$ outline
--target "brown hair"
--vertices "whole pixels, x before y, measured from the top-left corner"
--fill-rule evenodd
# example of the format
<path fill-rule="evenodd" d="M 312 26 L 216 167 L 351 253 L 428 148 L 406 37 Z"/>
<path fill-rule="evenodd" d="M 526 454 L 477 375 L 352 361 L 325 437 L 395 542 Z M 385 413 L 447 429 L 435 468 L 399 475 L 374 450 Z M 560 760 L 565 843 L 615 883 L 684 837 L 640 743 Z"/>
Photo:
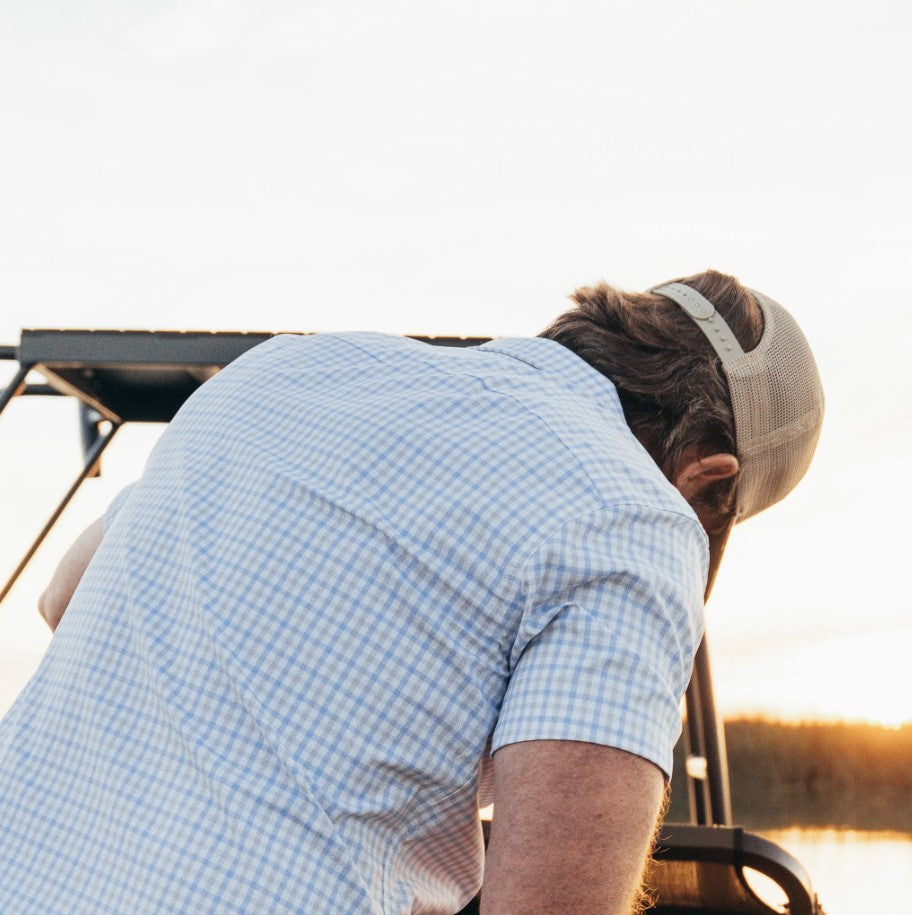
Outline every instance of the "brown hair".
<path fill-rule="evenodd" d="M 607 377 L 616 385 L 626 421 L 667 477 L 671 478 L 688 450 L 695 447 L 701 455 L 721 451 L 737 455 L 734 421 L 727 384 L 717 354 L 693 320 L 675 302 L 654 293 L 625 293 L 605 283 L 576 290 L 570 298 L 577 306 L 561 315 L 540 335 L 563 344 Z M 725 320 L 746 352 L 758 345 L 763 329 L 763 314 L 750 292 L 733 277 L 712 270 L 674 281 L 685 283 L 708 299 Z M 704 495 L 706 505 L 724 516 L 734 510 L 735 477 L 720 482 Z"/>

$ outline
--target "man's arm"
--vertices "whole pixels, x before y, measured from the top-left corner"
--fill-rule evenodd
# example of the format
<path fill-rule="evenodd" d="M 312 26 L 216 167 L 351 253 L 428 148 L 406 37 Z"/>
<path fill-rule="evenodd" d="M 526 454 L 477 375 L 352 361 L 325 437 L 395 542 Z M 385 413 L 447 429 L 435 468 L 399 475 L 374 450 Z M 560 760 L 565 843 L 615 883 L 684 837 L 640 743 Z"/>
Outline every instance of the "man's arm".
<path fill-rule="evenodd" d="M 664 795 L 664 776 L 656 766 L 642 758 L 611 747 L 573 741 L 537 740 L 503 746 L 494 755 L 494 813 L 481 902 L 482 915 L 519 915 L 523 913 L 585 913 L 589 915 L 628 915 L 634 905 Z"/>
<path fill-rule="evenodd" d="M 39 612 L 53 632 L 56 629 L 84 573 L 102 540 L 103 534 L 103 519 L 99 518 L 79 536 L 63 557 L 54 573 L 50 582 L 38 601 Z"/>

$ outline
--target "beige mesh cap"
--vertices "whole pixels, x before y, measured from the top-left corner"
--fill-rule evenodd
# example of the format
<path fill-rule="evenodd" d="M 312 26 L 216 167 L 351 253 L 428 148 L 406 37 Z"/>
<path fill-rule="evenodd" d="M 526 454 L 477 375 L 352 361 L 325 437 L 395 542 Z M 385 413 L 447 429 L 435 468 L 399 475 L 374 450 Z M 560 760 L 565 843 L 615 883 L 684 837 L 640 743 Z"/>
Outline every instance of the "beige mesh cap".
<path fill-rule="evenodd" d="M 650 290 L 674 300 L 692 317 L 718 353 L 728 384 L 734 417 L 737 455 L 741 469 L 737 492 L 737 522 L 750 517 L 785 497 L 803 477 L 812 459 L 820 433 L 824 409 L 824 396 L 816 364 L 808 343 L 794 319 L 782 306 L 761 293 L 750 290 L 762 310 L 764 325 L 761 340 L 755 348 L 745 353 L 726 323 L 707 299 L 685 284 L 673 283 Z"/>

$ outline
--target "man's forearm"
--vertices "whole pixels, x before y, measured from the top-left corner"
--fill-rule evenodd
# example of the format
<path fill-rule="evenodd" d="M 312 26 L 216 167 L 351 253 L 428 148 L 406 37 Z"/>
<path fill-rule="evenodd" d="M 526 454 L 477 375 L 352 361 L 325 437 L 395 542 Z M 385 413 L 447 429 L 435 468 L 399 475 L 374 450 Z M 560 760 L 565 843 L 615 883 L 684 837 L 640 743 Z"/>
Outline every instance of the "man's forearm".
<path fill-rule="evenodd" d="M 608 747 L 565 741 L 533 741 L 502 748 L 495 755 L 495 790 L 494 813 L 481 907 L 482 915 L 509 915 L 527 913 L 627 915 L 634 910 L 639 896 L 644 865 L 649 852 L 662 803 L 664 782 L 658 768 L 641 758 Z"/>
<path fill-rule="evenodd" d="M 84 573 L 102 540 L 103 534 L 103 519 L 99 518 L 80 535 L 61 560 L 54 573 L 50 582 L 38 601 L 39 612 L 53 632 L 56 629 Z"/>

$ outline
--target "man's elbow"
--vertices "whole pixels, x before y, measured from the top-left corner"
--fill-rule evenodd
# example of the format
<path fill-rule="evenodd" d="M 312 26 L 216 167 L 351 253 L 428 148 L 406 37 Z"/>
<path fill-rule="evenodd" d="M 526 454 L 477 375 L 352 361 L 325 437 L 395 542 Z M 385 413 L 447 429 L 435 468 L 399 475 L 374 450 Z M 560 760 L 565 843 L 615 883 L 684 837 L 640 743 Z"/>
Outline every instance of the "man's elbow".
<path fill-rule="evenodd" d="M 37 603 L 38 612 L 48 625 L 52 632 L 55 631 L 66 609 L 67 603 L 57 589 L 51 583 L 39 597 Z"/>

